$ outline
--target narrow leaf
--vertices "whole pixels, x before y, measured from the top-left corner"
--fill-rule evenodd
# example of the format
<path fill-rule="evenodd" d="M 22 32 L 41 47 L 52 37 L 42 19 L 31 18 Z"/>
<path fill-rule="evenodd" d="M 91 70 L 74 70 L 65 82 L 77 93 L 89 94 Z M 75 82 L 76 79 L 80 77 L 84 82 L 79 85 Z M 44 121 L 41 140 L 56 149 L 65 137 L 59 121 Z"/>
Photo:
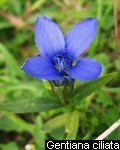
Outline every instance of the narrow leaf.
<path fill-rule="evenodd" d="M 120 93 L 120 87 L 116 87 L 112 88 L 102 88 L 102 91 L 114 93 Z"/>
<path fill-rule="evenodd" d="M 39 8 L 40 10 L 40 8 L 45 1 L 46 0 L 38 0 L 32 5 L 31 10 L 34 11 Z"/>
<path fill-rule="evenodd" d="M 0 120 L 0 130 L 7 131 L 5 132 L 13 131 L 20 132 L 24 131 L 28 131 L 28 132 L 32 133 L 33 129 L 34 128 L 32 124 L 28 123 L 18 116 L 18 115 L 6 112 L 6 114 L 5 112 L 3 116 L 3 112 L 1 117 Z"/>
<path fill-rule="evenodd" d="M 35 127 L 34 125 L 35 129 L 34 127 L 34 133 L 33 134 L 34 140 L 36 144 L 36 148 L 39 150 L 44 150 L 45 148 L 45 140 L 46 136 L 44 131 L 42 130 L 43 122 L 43 121 L 40 115 L 38 115 L 35 120 Z"/>
<path fill-rule="evenodd" d="M 66 125 L 66 129 L 65 130 L 67 133 L 66 140 L 75 140 L 76 138 L 77 133 L 79 124 L 79 112 L 75 110 L 74 113 L 73 111 L 71 115 L 70 113 L 70 117 Z"/>
<path fill-rule="evenodd" d="M 68 114 L 66 113 L 61 115 L 60 115 L 51 119 L 45 123 L 43 129 L 47 132 L 51 132 L 53 130 L 62 126 L 65 126 L 67 118 L 68 118 Z"/>
<path fill-rule="evenodd" d="M 17 113 L 26 113 L 35 112 L 44 111 L 60 107 L 61 105 L 56 99 L 45 97 L 38 97 L 40 98 L 36 98 L 31 100 L 24 100 L 12 102 L 6 103 L 1 103 L 0 106 L 0 110 L 3 111 L 7 111 Z"/>
<path fill-rule="evenodd" d="M 117 74 L 118 73 L 112 73 L 108 74 L 99 78 L 98 79 L 87 82 L 77 87 L 73 92 L 73 98 L 72 96 L 71 101 L 73 101 L 77 99 L 77 100 L 81 100 L 85 98 L 91 94 L 92 93 L 96 91 L 97 90 L 98 90 L 104 85 L 114 78 Z"/>
<path fill-rule="evenodd" d="M 16 76 L 23 77 L 24 74 L 23 73 L 20 68 L 20 67 L 17 63 L 17 62 L 13 56 L 5 46 L 1 43 L 0 44 L 0 51 L 3 55 L 5 58 L 5 63 L 7 64 L 9 71 L 9 75 L 12 76 Z"/>

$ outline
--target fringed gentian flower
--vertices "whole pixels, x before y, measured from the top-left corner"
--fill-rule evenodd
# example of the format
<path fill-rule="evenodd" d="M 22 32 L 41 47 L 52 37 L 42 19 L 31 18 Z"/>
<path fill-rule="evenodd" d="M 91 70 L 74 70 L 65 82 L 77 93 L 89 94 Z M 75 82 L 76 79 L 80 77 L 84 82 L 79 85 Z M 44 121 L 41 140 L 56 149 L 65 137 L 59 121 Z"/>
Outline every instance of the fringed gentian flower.
<path fill-rule="evenodd" d="M 97 78 L 100 74 L 102 69 L 101 64 L 94 60 L 90 58 L 88 58 L 82 57 L 83 52 L 88 48 L 90 44 L 93 40 L 95 36 L 97 28 L 97 20 L 94 18 L 89 18 L 84 20 L 76 25 L 75 25 L 64 37 L 60 29 L 53 21 L 46 17 L 39 17 L 36 22 L 35 27 L 34 34 L 35 38 L 35 42 L 40 54 L 29 58 L 27 59 L 21 68 L 28 74 L 34 77 L 39 79 L 43 79 L 51 81 L 56 85 L 58 86 L 66 84 L 71 84 L 75 79 L 78 80 L 92 80 Z"/>

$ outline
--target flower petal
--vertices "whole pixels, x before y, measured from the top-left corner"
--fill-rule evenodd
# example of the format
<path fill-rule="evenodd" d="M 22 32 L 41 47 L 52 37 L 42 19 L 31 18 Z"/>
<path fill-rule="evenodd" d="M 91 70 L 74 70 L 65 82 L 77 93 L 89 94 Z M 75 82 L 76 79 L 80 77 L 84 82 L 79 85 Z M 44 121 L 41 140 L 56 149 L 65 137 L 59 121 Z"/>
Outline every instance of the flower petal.
<path fill-rule="evenodd" d="M 77 64 L 69 70 L 66 72 L 73 78 L 79 80 L 92 80 L 97 78 L 100 74 L 102 70 L 101 64 L 98 62 L 92 59 L 88 58 L 84 58 L 80 60 L 79 60 Z"/>
<path fill-rule="evenodd" d="M 35 41 L 37 47 L 42 55 L 45 55 L 50 56 L 54 54 L 52 53 L 56 53 L 58 51 L 64 50 L 65 46 L 65 43 L 63 35 L 61 31 L 57 25 L 58 24 L 56 24 L 51 20 L 46 17 L 42 16 L 44 17 L 39 17 L 36 22 L 34 31 Z"/>
<path fill-rule="evenodd" d="M 21 68 L 22 70 L 31 76 L 32 76 L 39 79 L 54 80 L 59 79 L 61 77 L 57 70 L 54 67 L 52 63 L 49 58 L 45 57 L 38 56 L 34 56 L 29 58 L 25 61 L 25 62 Z"/>
<path fill-rule="evenodd" d="M 66 47 L 66 49 L 70 55 L 74 58 L 78 57 L 81 53 L 88 48 L 90 44 L 93 40 L 95 36 L 97 28 L 97 20 L 94 18 L 90 18 L 86 19 L 76 25 L 69 31 L 65 37 Z"/>

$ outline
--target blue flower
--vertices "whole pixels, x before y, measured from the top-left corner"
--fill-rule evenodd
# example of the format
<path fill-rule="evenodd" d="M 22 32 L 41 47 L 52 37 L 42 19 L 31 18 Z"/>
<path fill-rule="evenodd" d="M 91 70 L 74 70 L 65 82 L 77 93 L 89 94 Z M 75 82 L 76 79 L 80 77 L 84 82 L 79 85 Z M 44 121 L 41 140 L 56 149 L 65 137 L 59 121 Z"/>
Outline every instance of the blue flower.
<path fill-rule="evenodd" d="M 35 42 L 40 54 L 29 58 L 27 59 L 21 68 L 28 74 L 34 77 L 39 79 L 43 79 L 51 81 L 56 85 L 71 84 L 75 79 L 78 80 L 92 80 L 97 78 L 100 74 L 102 70 L 101 64 L 94 60 L 90 58 L 88 58 L 82 57 L 83 52 L 88 48 L 90 44 L 93 40 L 95 36 L 97 28 L 97 20 L 94 18 L 88 18 L 80 22 L 76 25 L 64 36 L 63 35 L 60 29 L 53 21 L 48 18 L 43 16 L 44 17 L 38 17 L 38 18 L 35 24 L 34 34 L 35 38 Z"/>

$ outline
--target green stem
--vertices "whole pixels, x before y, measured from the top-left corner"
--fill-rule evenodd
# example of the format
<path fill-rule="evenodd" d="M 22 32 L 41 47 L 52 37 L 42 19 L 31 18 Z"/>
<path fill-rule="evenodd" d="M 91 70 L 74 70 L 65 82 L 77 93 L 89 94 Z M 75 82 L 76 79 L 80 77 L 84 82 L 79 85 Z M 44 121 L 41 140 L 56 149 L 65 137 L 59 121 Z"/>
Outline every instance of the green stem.
<path fill-rule="evenodd" d="M 54 93 L 59 99 L 62 104 L 66 104 L 65 103 L 62 90 L 60 87 L 55 87 L 52 82 L 49 81 L 51 88 Z"/>
<path fill-rule="evenodd" d="M 68 101 L 69 97 L 70 97 L 72 92 L 74 88 L 74 80 L 72 84 L 68 86 L 69 85 L 65 85 L 63 89 L 63 96 L 66 101 Z"/>

